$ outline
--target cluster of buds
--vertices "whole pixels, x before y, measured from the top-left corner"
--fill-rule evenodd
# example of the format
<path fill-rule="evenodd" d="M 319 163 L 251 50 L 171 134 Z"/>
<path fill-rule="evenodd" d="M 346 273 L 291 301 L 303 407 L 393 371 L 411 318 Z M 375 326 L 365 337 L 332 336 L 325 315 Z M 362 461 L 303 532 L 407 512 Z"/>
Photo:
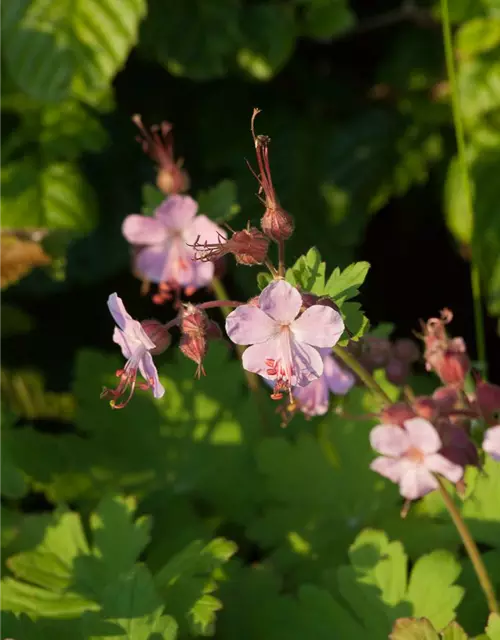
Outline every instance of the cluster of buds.
<path fill-rule="evenodd" d="M 140 115 L 134 115 L 132 119 L 134 123 L 139 129 L 141 135 L 137 139 L 140 143 L 144 152 L 157 164 L 157 185 L 160 190 L 167 195 L 185 192 L 189 187 L 189 179 L 187 174 L 182 168 L 183 160 L 174 160 L 172 125 L 165 121 L 158 125 L 153 125 L 149 131 L 144 126 Z"/>
<path fill-rule="evenodd" d="M 445 327 L 451 322 L 453 315 L 449 309 L 443 309 L 440 318 L 431 318 L 423 326 L 423 338 L 425 346 L 424 357 L 427 371 L 434 371 L 445 385 L 451 385 L 459 388 L 463 388 L 466 376 L 470 368 L 470 362 L 464 341 L 462 337 L 450 338 L 447 334 Z"/>
<path fill-rule="evenodd" d="M 410 374 L 412 365 L 420 359 L 420 352 L 416 344 L 413 340 L 405 338 L 398 339 L 392 342 L 387 338 L 372 336 L 365 336 L 359 342 L 350 342 L 349 349 L 367 371 L 371 373 L 377 370 L 384 369 L 387 380 L 397 386 L 403 386 Z"/>

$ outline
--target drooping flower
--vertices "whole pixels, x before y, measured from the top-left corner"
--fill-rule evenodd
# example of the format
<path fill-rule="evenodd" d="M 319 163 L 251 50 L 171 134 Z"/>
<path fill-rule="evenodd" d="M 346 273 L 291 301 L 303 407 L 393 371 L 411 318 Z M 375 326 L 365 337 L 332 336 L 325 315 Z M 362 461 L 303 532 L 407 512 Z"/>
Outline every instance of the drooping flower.
<path fill-rule="evenodd" d="M 442 446 L 441 440 L 436 430 L 432 424 L 423 418 L 413 418 L 405 421 L 403 427 L 387 424 L 377 426 L 370 432 L 370 441 L 373 448 L 383 455 L 377 458 L 371 463 L 370 468 L 399 485 L 402 496 L 411 500 L 424 496 L 438 487 L 437 480 L 433 474 L 437 473 L 455 483 L 463 477 L 463 468 L 459 465 L 452 462 L 439 453 Z"/>
<path fill-rule="evenodd" d="M 323 355 L 323 373 L 318 379 L 311 382 L 306 387 L 295 387 L 292 391 L 293 396 L 299 408 L 305 415 L 310 417 L 324 415 L 328 410 L 330 393 L 337 395 L 345 395 L 352 387 L 355 383 L 356 379 L 354 375 L 348 370 L 340 366 L 336 360 L 330 355 L 330 348 Z M 319 352 L 325 352 L 322 348 Z"/>
<path fill-rule="evenodd" d="M 184 288 L 188 294 L 211 283 L 214 273 L 214 265 L 210 262 L 195 262 L 193 249 L 187 245 L 194 243 L 201 236 L 212 242 L 216 242 L 219 236 L 225 236 L 224 231 L 204 215 L 197 215 L 198 204 L 189 196 L 171 195 L 157 208 L 153 217 L 134 214 L 128 216 L 124 221 L 122 229 L 124 236 L 130 243 L 139 247 L 135 257 L 136 271 L 149 281 Z"/>
<path fill-rule="evenodd" d="M 339 339 L 344 329 L 344 323 L 340 314 L 330 307 L 322 305 L 313 305 L 299 315 L 303 300 L 298 290 L 284 280 L 277 280 L 269 284 L 260 294 L 258 306 L 251 304 L 242 305 L 229 314 L 226 320 L 226 332 L 234 343 L 242 345 L 251 345 L 243 354 L 242 361 L 244 368 L 274 382 L 274 398 L 280 398 L 282 391 L 290 392 L 292 387 L 303 387 L 321 376 L 323 372 L 323 360 L 318 349 L 334 346 Z"/>
<path fill-rule="evenodd" d="M 500 425 L 491 427 L 487 430 L 484 436 L 483 444 L 483 448 L 485 452 L 489 454 L 494 460 L 500 462 Z"/>
<path fill-rule="evenodd" d="M 157 349 L 157 345 L 150 339 L 139 321 L 132 318 L 127 312 L 121 299 L 115 292 L 108 297 L 108 307 L 117 325 L 114 330 L 113 341 L 120 346 L 123 354 L 127 361 L 124 368 L 117 371 L 116 374 L 119 379 L 119 385 L 114 389 L 104 388 L 100 398 L 111 397 L 110 405 L 116 409 L 123 408 L 130 401 L 136 386 L 144 390 L 151 389 L 155 398 L 161 398 L 165 390 L 159 380 L 157 370 L 151 354 Z M 145 382 L 136 382 L 138 371 L 143 378 Z"/>
<path fill-rule="evenodd" d="M 441 318 L 430 318 L 424 326 L 425 359 L 427 371 L 434 370 L 444 384 L 462 388 L 470 366 L 470 362 L 464 340 L 460 337 L 450 338 L 447 334 L 445 326 L 451 322 L 453 315 L 449 308 L 441 311 Z"/>

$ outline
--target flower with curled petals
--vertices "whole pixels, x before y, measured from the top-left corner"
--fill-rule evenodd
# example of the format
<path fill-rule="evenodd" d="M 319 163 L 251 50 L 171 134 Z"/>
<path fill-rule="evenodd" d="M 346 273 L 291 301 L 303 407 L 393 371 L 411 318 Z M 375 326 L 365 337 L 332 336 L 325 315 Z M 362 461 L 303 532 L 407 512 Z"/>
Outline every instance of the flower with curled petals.
<path fill-rule="evenodd" d="M 126 310 L 122 301 L 114 292 L 108 299 L 108 307 L 117 325 L 114 330 L 113 341 L 120 346 L 123 354 L 127 361 L 124 368 L 117 371 L 116 374 L 120 380 L 116 389 L 104 388 L 100 398 L 111 397 L 110 406 L 116 409 L 123 408 L 130 401 L 136 386 L 144 390 L 151 389 L 155 398 L 161 398 L 164 394 L 164 388 L 159 380 L 157 370 L 151 354 L 157 349 L 157 345 L 148 337 L 140 322 L 132 318 Z M 136 380 L 138 371 L 145 381 L 137 384 Z"/>
<path fill-rule="evenodd" d="M 276 280 L 269 284 L 260 294 L 257 306 L 250 304 L 242 305 L 229 314 L 226 320 L 226 331 L 229 337 L 235 344 L 250 345 L 243 354 L 242 361 L 244 368 L 274 382 L 274 392 L 272 397 L 279 399 L 283 390 L 290 393 L 292 387 L 303 387 L 322 376 L 324 365 L 319 349 L 334 346 L 344 331 L 344 323 L 340 314 L 330 307 L 322 305 L 313 305 L 299 315 L 303 300 L 298 290 L 284 280 Z"/>
<path fill-rule="evenodd" d="M 434 474 L 439 474 L 454 483 L 458 482 L 463 476 L 463 468 L 459 465 L 452 462 L 438 452 L 442 447 L 442 442 L 436 430 L 432 424 L 423 418 L 413 418 L 405 421 L 403 427 L 388 424 L 376 426 L 370 433 L 370 440 L 372 448 L 384 455 L 377 458 L 371 463 L 370 468 L 399 485 L 401 495 L 410 500 L 417 499 L 438 488 L 438 484 Z"/>
<path fill-rule="evenodd" d="M 197 215 L 198 204 L 190 196 L 172 195 L 160 204 L 152 217 L 148 216 L 133 214 L 126 217 L 122 227 L 122 232 L 127 241 L 139 248 L 135 256 L 136 271 L 146 280 L 156 283 L 164 283 L 185 289 L 192 293 L 197 289 L 209 285 L 214 275 L 214 263 L 194 261 L 195 253 L 189 245 L 193 245 L 200 236 L 211 242 L 217 242 L 219 237 L 226 237 L 226 233 L 205 215 Z"/>
<path fill-rule="evenodd" d="M 483 447 L 484 451 L 490 455 L 496 461 L 500 462 L 500 425 L 489 428 L 485 433 L 483 443 Z"/>

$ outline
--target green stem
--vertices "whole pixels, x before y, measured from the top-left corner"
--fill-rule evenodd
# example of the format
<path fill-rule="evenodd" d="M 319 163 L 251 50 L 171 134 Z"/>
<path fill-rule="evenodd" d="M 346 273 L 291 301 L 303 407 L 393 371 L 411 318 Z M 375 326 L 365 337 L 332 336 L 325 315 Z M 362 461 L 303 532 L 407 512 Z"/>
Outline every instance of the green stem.
<path fill-rule="evenodd" d="M 452 499 L 440 477 L 436 477 L 438 483 L 441 496 L 451 518 L 461 538 L 468 555 L 470 559 L 479 582 L 487 601 L 490 612 L 499 613 L 499 606 L 497 602 L 493 586 L 478 549 L 456 505 Z"/>
<path fill-rule="evenodd" d="M 366 387 L 370 389 L 373 393 L 379 397 L 384 404 L 389 405 L 393 404 L 391 399 L 373 377 L 358 361 L 348 350 L 337 345 L 333 347 L 333 351 L 338 358 L 364 383 Z"/>
<path fill-rule="evenodd" d="M 458 154 L 458 158 L 467 215 L 471 222 L 471 228 L 474 229 L 474 213 L 471 186 L 469 176 L 464 130 L 461 114 L 459 92 L 455 68 L 448 0 L 441 0 L 442 21 L 444 44 L 447 72 L 450 83 L 453 119 L 456 135 Z M 471 262 L 470 271 L 476 338 L 477 357 L 483 368 L 483 375 L 487 376 L 487 365 L 483 310 L 481 298 L 481 285 L 479 269 L 475 256 L 474 237 L 471 241 Z"/>

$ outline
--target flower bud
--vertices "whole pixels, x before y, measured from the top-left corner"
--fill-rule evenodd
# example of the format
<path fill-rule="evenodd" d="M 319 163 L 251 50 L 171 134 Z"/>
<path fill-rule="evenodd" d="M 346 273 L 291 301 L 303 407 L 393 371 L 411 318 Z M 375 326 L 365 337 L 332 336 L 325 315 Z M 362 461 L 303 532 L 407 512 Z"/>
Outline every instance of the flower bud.
<path fill-rule="evenodd" d="M 401 360 L 412 364 L 418 361 L 420 357 L 420 352 L 417 346 L 413 340 L 403 338 L 395 341 L 393 348 L 394 356 Z"/>
<path fill-rule="evenodd" d="M 451 385 L 462 389 L 470 366 L 470 361 L 467 354 L 464 341 L 461 337 L 450 339 L 447 334 L 444 326 L 452 320 L 453 315 L 450 310 L 446 309 L 441 312 L 441 318 L 432 318 L 428 320 L 424 328 L 425 358 L 427 370 L 434 370 L 445 385 Z"/>
<path fill-rule="evenodd" d="M 456 387 L 444 386 L 436 389 L 432 395 L 432 398 L 441 414 L 447 414 L 453 410 L 458 404 L 460 397 Z"/>
<path fill-rule="evenodd" d="M 219 339 L 223 337 L 222 331 L 219 325 L 215 321 L 209 320 L 208 325 L 206 331 L 206 336 L 208 340 Z"/>
<path fill-rule="evenodd" d="M 181 330 L 183 334 L 196 335 L 205 335 L 209 321 L 208 317 L 204 311 L 192 304 L 188 304 L 181 310 Z"/>
<path fill-rule="evenodd" d="M 161 354 L 168 348 L 171 342 L 171 336 L 168 330 L 167 331 L 162 323 L 153 319 L 142 321 L 141 326 L 150 340 L 155 344 L 154 348 L 148 351 L 154 356 Z"/>
<path fill-rule="evenodd" d="M 364 349 L 362 357 L 363 365 L 365 362 L 368 369 L 376 369 L 385 367 L 388 363 L 391 356 L 392 347 L 390 341 L 385 338 L 381 338 L 373 336 L 368 336 L 362 340 Z"/>
<path fill-rule="evenodd" d="M 183 354 L 197 364 L 196 377 L 200 378 L 202 374 L 206 375 L 202 362 L 207 352 L 207 342 L 205 337 L 201 335 L 191 334 L 183 334 L 180 341 L 180 349 Z"/>
<path fill-rule="evenodd" d="M 387 364 L 385 370 L 386 376 L 388 381 L 397 386 L 402 386 L 406 381 L 410 372 L 410 367 L 409 363 L 404 361 L 397 358 L 392 357 Z"/>
<path fill-rule="evenodd" d="M 489 425 L 498 424 L 498 414 L 500 411 L 500 387 L 494 384 L 489 383 L 482 381 L 478 381 L 476 388 L 476 399 L 478 407 L 482 415 Z"/>
<path fill-rule="evenodd" d="M 156 182 L 157 185 L 160 190 L 167 195 L 185 192 L 189 189 L 190 183 L 187 173 L 180 168 L 177 164 L 172 164 L 169 168 L 161 167 L 158 170 Z"/>
<path fill-rule="evenodd" d="M 419 396 L 412 402 L 412 406 L 417 415 L 431 422 L 436 418 L 439 412 L 438 405 L 433 398 L 425 396 Z"/>
<path fill-rule="evenodd" d="M 279 206 L 277 208 L 273 207 L 268 207 L 261 219 L 261 228 L 266 235 L 277 243 L 289 239 L 293 233 L 294 229 L 294 222 L 292 216 Z"/>
<path fill-rule="evenodd" d="M 478 466 L 479 460 L 476 446 L 473 444 L 465 430 L 447 421 L 441 421 L 439 425 L 438 430 L 443 446 L 439 453 L 454 463 L 464 467 L 468 465 Z"/>
<path fill-rule="evenodd" d="M 382 410 L 380 414 L 381 421 L 385 424 L 394 424 L 403 427 L 405 421 L 416 417 L 416 414 L 410 406 L 403 402 L 398 402 Z"/>
<path fill-rule="evenodd" d="M 456 345 L 452 346 L 443 353 L 427 362 L 431 362 L 433 368 L 444 384 L 455 386 L 459 388 L 463 387 L 465 379 L 470 367 L 470 359 L 463 349 L 456 350 L 457 341 L 463 342 L 459 337 L 450 342 Z"/>

